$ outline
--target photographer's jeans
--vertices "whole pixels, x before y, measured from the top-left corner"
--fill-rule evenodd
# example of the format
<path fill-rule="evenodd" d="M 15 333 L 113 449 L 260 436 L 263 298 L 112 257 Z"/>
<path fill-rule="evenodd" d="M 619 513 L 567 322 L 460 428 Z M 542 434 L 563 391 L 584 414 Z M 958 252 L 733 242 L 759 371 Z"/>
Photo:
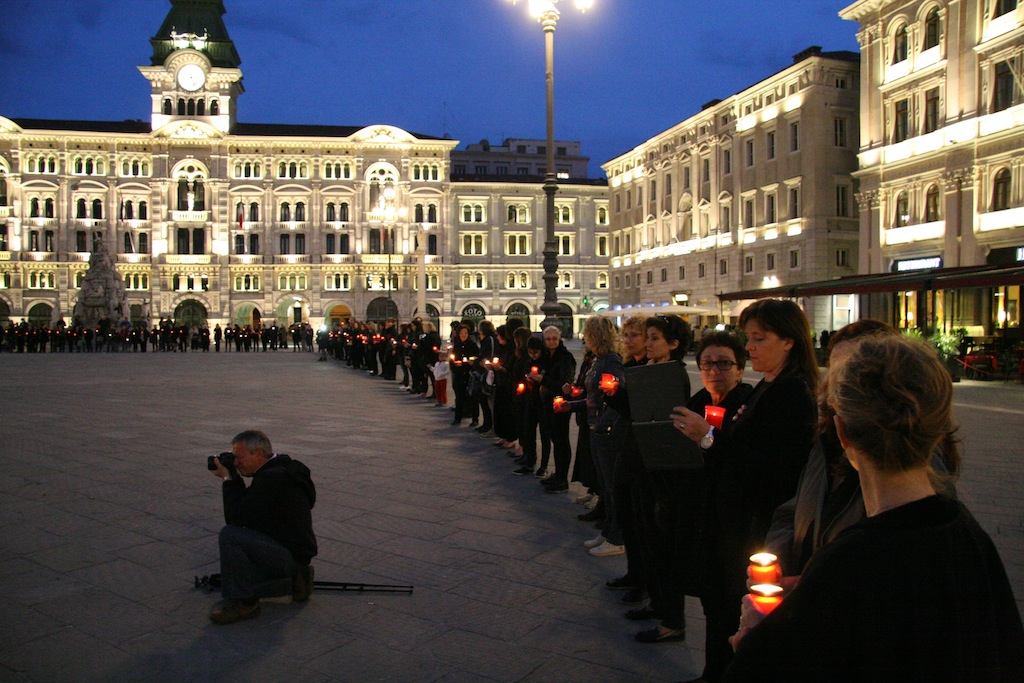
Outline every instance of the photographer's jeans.
<path fill-rule="evenodd" d="M 227 525 L 220 530 L 219 541 L 222 583 L 221 592 L 224 599 L 241 599 L 254 597 L 266 597 L 291 594 L 291 580 L 298 568 L 289 550 L 264 533 L 235 525 Z"/>

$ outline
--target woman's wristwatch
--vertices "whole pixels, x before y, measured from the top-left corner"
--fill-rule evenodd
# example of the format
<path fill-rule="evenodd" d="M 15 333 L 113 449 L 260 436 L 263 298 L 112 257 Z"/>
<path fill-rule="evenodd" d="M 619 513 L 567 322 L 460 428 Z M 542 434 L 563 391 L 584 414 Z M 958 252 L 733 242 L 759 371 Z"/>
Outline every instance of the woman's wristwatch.
<path fill-rule="evenodd" d="M 707 450 L 711 449 L 714 443 L 714 435 L 715 429 L 712 425 L 707 433 L 707 434 L 702 437 L 699 443 L 699 447 L 703 450 Z"/>

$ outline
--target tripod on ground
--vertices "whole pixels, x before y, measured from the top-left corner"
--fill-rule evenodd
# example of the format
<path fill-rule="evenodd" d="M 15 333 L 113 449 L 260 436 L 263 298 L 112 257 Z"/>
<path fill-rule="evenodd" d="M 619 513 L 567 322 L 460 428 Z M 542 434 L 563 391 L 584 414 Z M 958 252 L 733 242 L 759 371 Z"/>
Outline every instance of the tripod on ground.
<path fill-rule="evenodd" d="M 314 588 L 326 591 L 351 592 L 366 592 L 413 593 L 414 586 L 409 585 L 376 584 L 345 582 L 320 581 L 313 581 Z M 210 592 L 219 589 L 221 585 L 221 574 L 215 574 L 194 577 L 194 588 L 206 587 Z"/>

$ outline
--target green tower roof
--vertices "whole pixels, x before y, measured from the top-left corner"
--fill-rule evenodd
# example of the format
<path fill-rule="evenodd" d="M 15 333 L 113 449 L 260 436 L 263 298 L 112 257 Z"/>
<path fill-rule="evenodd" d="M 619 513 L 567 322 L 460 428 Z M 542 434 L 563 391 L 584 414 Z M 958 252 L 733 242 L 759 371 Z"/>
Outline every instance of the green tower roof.
<path fill-rule="evenodd" d="M 153 48 L 151 64 L 155 66 L 162 65 L 168 56 L 178 48 L 172 39 L 172 35 L 191 34 L 200 38 L 206 37 L 206 43 L 199 49 L 208 55 L 214 67 L 237 68 L 241 61 L 222 18 L 226 11 L 222 0 L 170 0 L 172 7 L 156 35 L 150 41 Z"/>

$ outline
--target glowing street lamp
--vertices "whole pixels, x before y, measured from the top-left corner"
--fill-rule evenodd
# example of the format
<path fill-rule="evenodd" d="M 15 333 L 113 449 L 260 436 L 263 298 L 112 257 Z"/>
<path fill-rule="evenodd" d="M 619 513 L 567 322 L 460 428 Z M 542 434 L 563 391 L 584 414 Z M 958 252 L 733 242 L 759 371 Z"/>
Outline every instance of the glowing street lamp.
<path fill-rule="evenodd" d="M 560 14 L 557 8 L 557 0 L 529 0 L 528 7 L 530 14 L 540 22 L 545 35 L 546 79 L 546 172 L 544 182 L 544 191 L 546 195 L 546 217 L 545 242 L 543 251 L 544 283 L 544 301 L 540 309 L 546 314 L 541 328 L 558 324 L 557 315 L 560 309 L 556 295 L 557 271 L 558 267 L 557 248 L 554 231 L 555 225 L 555 197 L 558 187 L 554 161 L 554 75 L 553 71 L 554 33 Z M 594 0 L 574 0 L 577 8 L 583 13 L 592 6 Z"/>

